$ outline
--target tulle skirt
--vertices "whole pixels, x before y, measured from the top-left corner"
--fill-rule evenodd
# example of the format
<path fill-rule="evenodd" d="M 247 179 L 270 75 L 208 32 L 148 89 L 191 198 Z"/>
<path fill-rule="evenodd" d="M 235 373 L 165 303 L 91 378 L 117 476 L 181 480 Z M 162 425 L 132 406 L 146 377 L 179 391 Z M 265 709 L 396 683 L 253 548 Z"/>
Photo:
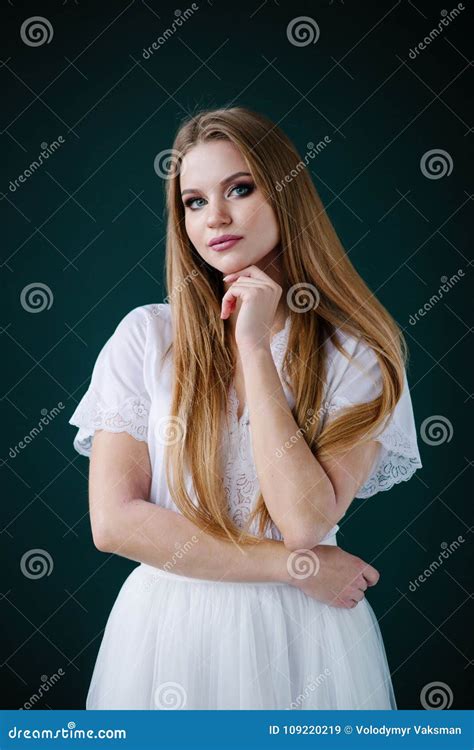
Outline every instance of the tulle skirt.
<path fill-rule="evenodd" d="M 372 609 L 365 597 L 354 609 L 338 609 L 312 599 L 298 589 L 286 583 L 217 582 L 185 577 L 140 563 L 125 580 L 109 616 L 95 665 L 86 701 L 86 709 L 213 710 L 252 709 L 259 710 L 370 709 L 397 709 L 380 628 Z"/>

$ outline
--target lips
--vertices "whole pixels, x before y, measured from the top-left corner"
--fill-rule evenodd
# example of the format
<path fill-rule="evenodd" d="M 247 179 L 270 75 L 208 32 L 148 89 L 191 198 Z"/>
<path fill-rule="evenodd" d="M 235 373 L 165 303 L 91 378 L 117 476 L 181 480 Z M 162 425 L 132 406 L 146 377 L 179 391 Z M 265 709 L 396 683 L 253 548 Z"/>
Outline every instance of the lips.
<path fill-rule="evenodd" d="M 238 235 L 226 234 L 214 238 L 209 241 L 209 246 L 213 246 L 217 244 L 220 244 L 227 241 L 241 239 L 242 237 Z"/>
<path fill-rule="evenodd" d="M 221 251 L 226 250 L 234 246 L 243 237 L 232 235 L 224 235 L 218 238 L 215 238 L 209 242 L 210 248 L 215 251 Z"/>

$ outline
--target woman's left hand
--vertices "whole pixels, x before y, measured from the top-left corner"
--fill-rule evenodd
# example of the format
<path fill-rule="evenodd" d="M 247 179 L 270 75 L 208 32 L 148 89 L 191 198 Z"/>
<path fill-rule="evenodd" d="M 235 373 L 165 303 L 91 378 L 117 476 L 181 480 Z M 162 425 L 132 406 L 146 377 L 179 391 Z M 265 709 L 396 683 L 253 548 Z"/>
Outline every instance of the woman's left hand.
<path fill-rule="evenodd" d="M 233 283 L 223 296 L 221 308 L 221 318 L 226 320 L 236 307 L 237 301 L 240 297 L 241 303 L 236 323 L 235 334 L 236 344 L 240 350 L 245 349 L 252 350 L 258 347 L 266 346 L 270 347 L 270 335 L 279 301 L 282 293 L 282 287 L 271 279 L 267 274 L 253 264 L 237 272 L 224 277 L 224 281 Z"/>

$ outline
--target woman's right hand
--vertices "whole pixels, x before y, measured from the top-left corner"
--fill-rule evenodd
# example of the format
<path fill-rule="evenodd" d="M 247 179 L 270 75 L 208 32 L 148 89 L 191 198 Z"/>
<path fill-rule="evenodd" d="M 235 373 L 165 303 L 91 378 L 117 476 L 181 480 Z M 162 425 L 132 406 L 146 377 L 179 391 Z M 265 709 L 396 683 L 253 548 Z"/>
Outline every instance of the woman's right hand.
<path fill-rule="evenodd" d="M 367 587 L 375 585 L 380 577 L 379 572 L 372 566 L 361 559 L 343 550 L 336 545 L 319 544 L 310 550 L 298 550 L 294 552 L 288 553 L 287 566 L 288 577 L 287 582 L 303 591 L 307 595 L 331 606 L 342 608 L 353 608 L 364 598 Z"/>

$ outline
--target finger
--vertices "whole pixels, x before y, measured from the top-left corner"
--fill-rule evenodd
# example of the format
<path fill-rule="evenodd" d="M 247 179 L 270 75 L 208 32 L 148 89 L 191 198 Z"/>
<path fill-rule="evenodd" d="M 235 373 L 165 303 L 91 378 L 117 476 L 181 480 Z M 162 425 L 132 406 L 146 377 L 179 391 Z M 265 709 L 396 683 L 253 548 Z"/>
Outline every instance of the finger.
<path fill-rule="evenodd" d="M 368 586 L 376 585 L 380 577 L 379 573 L 376 569 L 371 566 L 367 566 L 363 571 L 362 574 L 367 582 Z"/>
<path fill-rule="evenodd" d="M 235 306 L 238 297 L 241 297 L 243 292 L 245 289 L 252 290 L 258 288 L 262 289 L 269 285 L 264 285 L 259 281 L 254 281 L 250 284 L 250 280 L 243 282 L 239 280 L 239 283 L 235 282 L 231 286 L 225 293 L 222 299 L 221 306 L 221 318 L 227 317 L 232 311 Z"/>
<path fill-rule="evenodd" d="M 246 286 L 244 285 L 255 287 L 274 289 L 274 285 L 263 280 L 253 278 L 246 276 L 239 275 L 235 277 L 235 279 L 230 278 L 226 280 L 231 284 L 231 287 L 236 284 L 240 286 Z"/>
<path fill-rule="evenodd" d="M 269 281 L 271 281 L 270 277 L 263 271 L 254 265 L 250 266 L 246 267 L 233 274 L 229 274 L 228 276 L 224 277 L 224 280 L 229 280 L 233 276 L 249 276 L 258 279 Z"/>
<path fill-rule="evenodd" d="M 235 286 L 233 286 L 226 292 L 222 299 L 221 306 L 221 318 L 225 320 L 235 307 L 237 300 L 242 294 L 243 290 Z"/>

